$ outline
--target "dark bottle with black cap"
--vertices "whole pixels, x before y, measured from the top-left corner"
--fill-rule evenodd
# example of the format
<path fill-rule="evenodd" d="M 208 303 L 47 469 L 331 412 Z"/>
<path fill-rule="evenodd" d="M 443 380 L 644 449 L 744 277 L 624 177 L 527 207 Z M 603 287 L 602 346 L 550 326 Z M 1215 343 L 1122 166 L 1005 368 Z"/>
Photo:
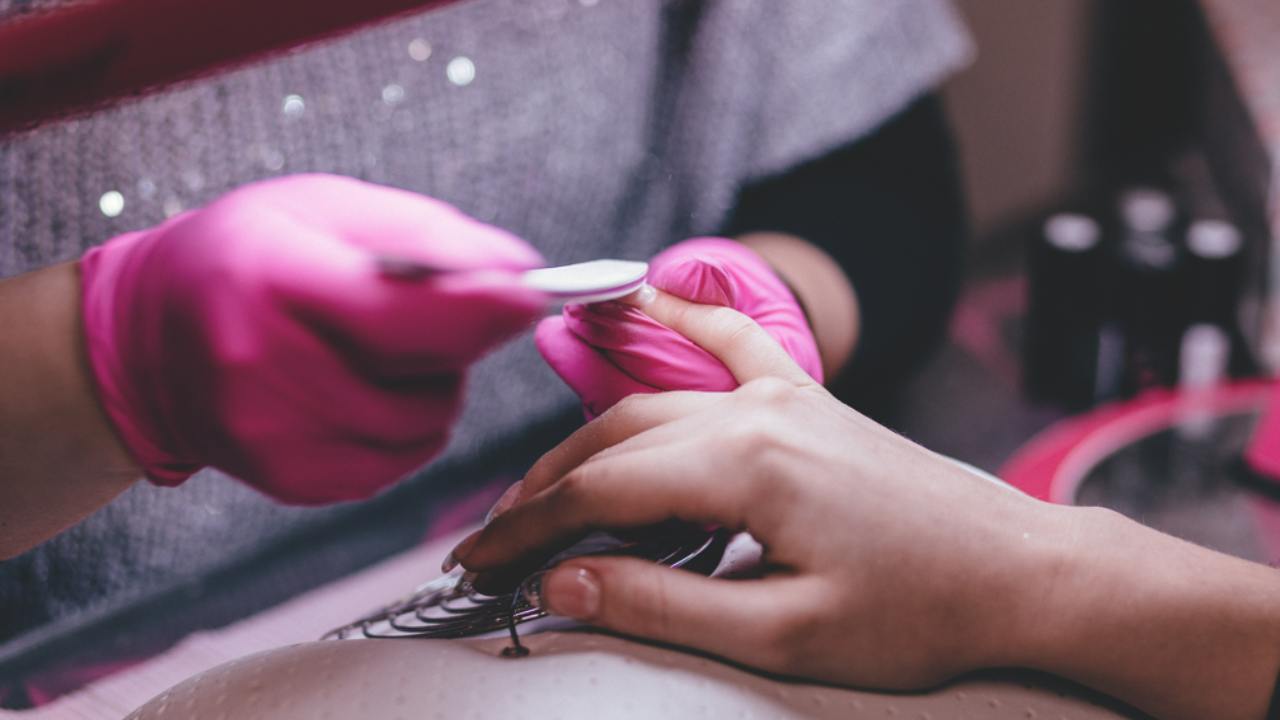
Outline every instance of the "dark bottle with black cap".
<path fill-rule="evenodd" d="M 1070 410 L 1085 409 L 1094 403 L 1101 313 L 1103 307 L 1102 276 L 1105 260 L 1100 226 L 1091 218 L 1081 214 L 1065 213 L 1052 216 L 1045 223 L 1042 235 L 1031 245 L 1029 275 L 1029 303 L 1025 333 L 1025 390 L 1033 400 L 1055 404 Z"/>
<path fill-rule="evenodd" d="M 1133 188 L 1122 193 L 1119 199 L 1120 231 L 1116 248 L 1115 292 L 1117 313 L 1125 340 L 1124 366 L 1120 390 L 1127 398 L 1149 388 L 1174 385 L 1177 378 L 1177 361 L 1181 333 L 1186 324 L 1185 294 L 1180 253 L 1172 238 L 1177 220 L 1177 209 L 1168 193 L 1152 188 Z"/>
<path fill-rule="evenodd" d="M 1191 223 L 1186 236 L 1186 253 L 1187 321 L 1192 326 L 1205 325 L 1212 326 L 1228 340 L 1227 348 L 1229 353 L 1226 363 L 1229 374 L 1238 377 L 1252 374 L 1256 371 L 1241 330 L 1237 313 L 1245 269 L 1242 237 L 1237 228 L 1229 222 L 1213 219 L 1202 219 Z M 1191 341 L 1184 331 L 1183 345 Z"/>

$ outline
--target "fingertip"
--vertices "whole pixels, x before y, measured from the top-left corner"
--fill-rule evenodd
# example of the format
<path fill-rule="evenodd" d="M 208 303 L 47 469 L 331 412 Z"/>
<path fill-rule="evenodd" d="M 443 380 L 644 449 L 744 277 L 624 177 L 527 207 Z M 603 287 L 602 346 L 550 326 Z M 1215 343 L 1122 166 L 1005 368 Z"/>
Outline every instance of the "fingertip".
<path fill-rule="evenodd" d="M 535 590 L 530 583 L 530 598 L 550 614 L 590 623 L 599 619 L 602 601 L 601 578 L 593 569 L 579 565 L 562 565 L 543 575 Z"/>
<path fill-rule="evenodd" d="M 629 295 L 619 298 L 618 302 L 625 303 L 642 311 L 657 298 L 657 290 L 651 285 L 647 283 Z"/>
<path fill-rule="evenodd" d="M 663 266 L 651 277 L 650 282 L 655 288 L 692 302 L 728 307 L 735 307 L 737 303 L 737 286 L 724 266 L 713 257 L 697 254 L 682 258 Z"/>
<path fill-rule="evenodd" d="M 562 315 L 545 318 L 535 330 L 535 344 L 543 358 L 552 369 L 582 400 L 588 421 L 598 417 L 623 398 L 632 394 L 658 392 L 658 389 L 636 379 L 610 360 L 605 354 L 578 335 Z"/>
<path fill-rule="evenodd" d="M 723 650 L 718 641 L 741 617 L 731 605 L 733 591 L 747 589 L 723 587 L 720 581 L 637 558 L 596 556 L 575 558 L 544 574 L 537 589 L 539 606 L 551 613 L 621 633 L 709 650 Z"/>
<path fill-rule="evenodd" d="M 525 331 L 541 316 L 550 300 L 543 292 L 521 286 L 519 282 L 519 273 L 506 270 L 481 270 L 444 274 L 431 279 L 421 293 L 423 304 L 438 325 L 455 325 L 459 338 L 497 336 L 501 339 Z"/>
<path fill-rule="evenodd" d="M 541 355 L 550 362 L 549 356 L 554 357 L 558 356 L 564 346 L 569 345 L 577 341 L 567 327 L 564 318 L 558 314 L 543 318 L 537 324 L 534 331 L 534 338 L 535 344 Z"/>
<path fill-rule="evenodd" d="M 497 517 L 517 504 L 521 499 L 524 482 L 522 479 L 509 486 L 491 508 L 484 520 L 482 525 L 487 526 Z"/>

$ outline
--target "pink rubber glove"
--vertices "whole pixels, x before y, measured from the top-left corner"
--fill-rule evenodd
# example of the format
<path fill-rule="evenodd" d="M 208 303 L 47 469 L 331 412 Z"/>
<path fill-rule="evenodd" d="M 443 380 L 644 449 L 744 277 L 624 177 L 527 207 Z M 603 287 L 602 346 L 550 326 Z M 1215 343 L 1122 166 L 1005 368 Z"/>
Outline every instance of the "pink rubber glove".
<path fill-rule="evenodd" d="M 543 294 L 515 285 L 516 272 L 543 264 L 537 252 L 518 238 L 469 218 L 447 204 L 415 194 L 334 176 L 298 175 L 247 185 L 201 209 L 176 216 L 153 230 L 120 236 L 88 252 L 81 261 L 84 323 L 88 356 L 103 406 L 128 450 L 154 484 L 177 485 L 202 466 L 212 465 L 289 504 L 317 504 L 365 498 L 426 463 L 443 448 L 460 403 L 466 367 L 486 351 L 531 324 L 547 303 Z M 411 279 L 387 276 L 378 269 L 379 254 L 458 271 Z"/>
<path fill-rule="evenodd" d="M 586 305 L 567 305 L 561 316 L 548 317 L 539 324 L 535 337 L 540 352 L 557 374 L 581 397 L 588 420 L 597 417 L 628 394 L 676 390 L 731 391 L 739 385 L 723 363 L 688 339 L 656 322 L 634 307 L 617 301 Z M 821 358 L 805 315 L 789 289 L 757 254 L 736 241 L 722 238 L 698 238 L 682 242 L 657 255 L 650 263 L 649 285 L 694 302 L 731 307 L 755 319 L 811 377 L 822 382 Z"/>

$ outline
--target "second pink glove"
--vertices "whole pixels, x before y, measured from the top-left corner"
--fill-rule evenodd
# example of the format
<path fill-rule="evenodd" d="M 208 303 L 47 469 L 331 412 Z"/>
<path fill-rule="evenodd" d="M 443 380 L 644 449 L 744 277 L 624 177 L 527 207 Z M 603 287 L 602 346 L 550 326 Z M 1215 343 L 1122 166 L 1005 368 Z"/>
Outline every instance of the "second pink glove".
<path fill-rule="evenodd" d="M 733 376 L 719 360 L 686 338 L 643 314 L 640 310 L 618 301 L 587 305 L 567 305 L 562 314 L 542 320 L 535 333 L 538 348 L 551 367 L 581 397 L 587 418 L 595 418 L 627 395 L 675 390 L 730 391 L 738 386 Z M 821 359 L 807 319 L 789 289 L 757 254 L 735 241 L 723 238 L 698 238 L 682 242 L 657 255 L 650 263 L 649 285 L 693 302 L 731 307 L 753 318 L 817 381 L 822 382 Z"/>

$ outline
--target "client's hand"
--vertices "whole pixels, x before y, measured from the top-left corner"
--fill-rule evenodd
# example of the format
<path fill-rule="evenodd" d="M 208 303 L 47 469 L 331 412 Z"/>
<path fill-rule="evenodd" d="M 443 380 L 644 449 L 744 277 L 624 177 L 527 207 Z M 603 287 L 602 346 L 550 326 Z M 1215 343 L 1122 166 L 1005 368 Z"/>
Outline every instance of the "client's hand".
<path fill-rule="evenodd" d="M 552 368 L 581 397 L 587 417 L 593 419 L 630 394 L 678 390 L 730 391 L 739 384 L 721 361 L 690 340 L 622 301 L 585 305 L 568 304 L 561 315 L 548 318 L 539 323 L 535 338 L 542 354 Z M 823 382 L 822 360 L 804 312 L 788 288 L 761 257 L 741 243 L 723 238 L 699 238 L 681 242 L 654 257 L 650 264 L 649 285 L 694 302 L 733 308 L 755 320 L 811 377 Z"/>
<path fill-rule="evenodd" d="M 211 464 L 288 503 L 315 504 L 367 497 L 428 461 L 442 448 L 459 405 L 465 371 L 483 353 L 529 325 L 543 309 L 546 298 L 515 283 L 516 272 L 540 265 L 539 253 L 510 234 L 470 219 L 449 205 L 419 195 L 333 176 L 303 175 L 262 182 L 236 190 L 204 208 L 181 215 L 152 230 L 120 236 L 86 254 L 81 262 L 84 326 L 89 360 L 102 404 L 125 446 L 154 483 L 176 485 L 202 466 Z M 390 275 L 380 269 L 381 257 L 450 271 L 414 277 Z"/>
<path fill-rule="evenodd" d="M 671 393 L 630 397 L 541 459 L 493 522 L 454 551 L 481 588 L 495 590 L 593 529 L 641 527 L 673 518 L 751 532 L 765 549 L 762 579 L 737 581 L 710 579 L 628 558 L 584 557 L 567 562 L 533 583 L 545 609 L 609 629 L 704 650 L 764 670 L 845 684 L 886 688 L 922 688 L 983 667 L 1024 666 L 1055 672 L 1115 695 L 1163 718 L 1261 718 L 1280 662 L 1280 582 L 1274 570 L 1200 549 L 1138 526 L 1105 510 L 1051 506 L 985 481 L 866 419 L 833 399 L 752 323 L 728 308 L 696 306 L 662 295 L 645 311 L 723 360 L 743 386 L 731 394 Z"/>

